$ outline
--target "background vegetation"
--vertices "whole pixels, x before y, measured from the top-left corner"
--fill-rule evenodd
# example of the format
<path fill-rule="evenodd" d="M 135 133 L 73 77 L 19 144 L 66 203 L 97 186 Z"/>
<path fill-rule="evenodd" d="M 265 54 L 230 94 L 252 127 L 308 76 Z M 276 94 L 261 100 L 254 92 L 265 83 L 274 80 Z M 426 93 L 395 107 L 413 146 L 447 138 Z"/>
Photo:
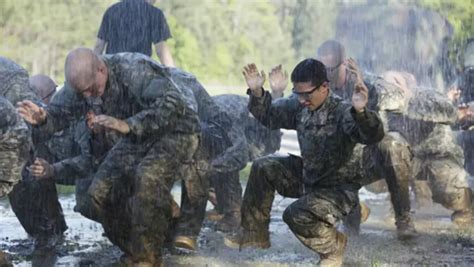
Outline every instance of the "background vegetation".
<path fill-rule="evenodd" d="M 167 17 L 173 36 L 169 43 L 178 66 L 197 75 L 200 80 L 209 85 L 229 86 L 242 84 L 241 69 L 244 64 L 253 61 L 267 70 L 276 64 L 283 63 L 290 69 L 302 58 L 313 56 L 316 48 L 321 42 L 333 36 L 335 21 L 340 7 L 344 4 L 363 4 L 368 1 L 280 0 L 159 0 L 155 5 L 163 9 Z M 64 58 L 70 49 L 80 46 L 93 47 L 103 13 L 116 0 L 0 0 L 0 55 L 14 60 L 29 70 L 31 74 L 43 73 L 54 77 L 59 83 L 63 83 L 63 70 Z M 454 28 L 454 39 L 451 45 L 452 51 L 457 51 L 465 39 L 474 36 L 474 5 L 472 0 L 416 0 L 403 2 L 407 4 L 433 9 L 446 16 Z M 374 4 L 384 4 L 398 1 L 369 1 Z M 240 87 L 236 92 L 243 92 Z"/>

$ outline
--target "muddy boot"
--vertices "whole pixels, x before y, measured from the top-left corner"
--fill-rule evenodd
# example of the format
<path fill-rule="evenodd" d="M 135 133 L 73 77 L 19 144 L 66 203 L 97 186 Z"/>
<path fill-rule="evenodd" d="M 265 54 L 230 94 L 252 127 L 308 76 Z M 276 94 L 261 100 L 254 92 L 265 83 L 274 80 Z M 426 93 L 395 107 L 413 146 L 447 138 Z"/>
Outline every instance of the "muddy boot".
<path fill-rule="evenodd" d="M 215 209 L 211 210 L 206 212 L 206 217 L 208 220 L 216 222 L 223 219 L 224 215 L 220 213 Z"/>
<path fill-rule="evenodd" d="M 174 245 L 175 247 L 189 250 L 196 251 L 198 248 L 198 243 L 197 245 L 196 237 L 181 235 L 177 235 L 174 239 Z"/>
<path fill-rule="evenodd" d="M 0 251 L 0 267 L 13 267 L 13 265 L 8 261 L 7 256 L 4 252 Z"/>
<path fill-rule="evenodd" d="M 408 240 L 416 237 L 417 233 L 413 223 L 410 215 L 405 215 L 398 218 L 397 218 L 395 223 L 397 228 L 397 238 L 400 240 Z"/>
<path fill-rule="evenodd" d="M 225 215 L 221 220 L 217 222 L 216 226 L 216 230 L 219 231 L 226 233 L 230 233 L 231 232 L 236 231 L 239 229 L 241 220 L 241 216 L 240 212 L 232 212 L 230 213 Z"/>
<path fill-rule="evenodd" d="M 470 188 L 465 188 L 463 194 L 462 200 L 461 209 L 457 210 L 451 215 L 451 219 L 453 223 L 460 227 L 466 227 L 471 225 L 472 223 L 472 208 L 471 204 L 472 200 L 472 192 Z"/>
<path fill-rule="evenodd" d="M 320 254 L 320 260 L 319 265 L 323 267 L 337 267 L 342 266 L 344 255 L 345 250 L 347 243 L 347 237 L 343 233 L 337 232 L 336 250 L 334 252 L 326 254 Z"/>
<path fill-rule="evenodd" d="M 361 223 L 363 223 L 367 221 L 371 212 L 370 208 L 363 202 L 360 202 L 360 205 Z"/>
<path fill-rule="evenodd" d="M 236 249 L 251 248 L 268 249 L 271 245 L 268 231 L 250 231 L 240 228 L 238 232 L 232 235 L 224 237 L 224 244 L 228 247 Z"/>

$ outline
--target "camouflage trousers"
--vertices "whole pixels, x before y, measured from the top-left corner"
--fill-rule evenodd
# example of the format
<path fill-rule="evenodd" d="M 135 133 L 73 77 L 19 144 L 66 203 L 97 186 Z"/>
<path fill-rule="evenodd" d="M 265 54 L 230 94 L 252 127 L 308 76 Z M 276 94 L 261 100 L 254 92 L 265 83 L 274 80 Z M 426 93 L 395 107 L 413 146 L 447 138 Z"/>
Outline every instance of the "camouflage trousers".
<path fill-rule="evenodd" d="M 431 192 L 431 197 L 433 201 L 442 205 L 446 208 L 456 211 L 466 209 L 466 200 L 465 189 L 469 187 L 467 179 L 468 175 L 461 162 L 452 158 L 442 158 L 424 159 L 419 157 L 415 157 L 412 173 L 414 181 L 427 181 L 426 185 L 430 188 L 422 189 L 417 187 L 416 193 L 424 192 L 429 198 Z"/>
<path fill-rule="evenodd" d="M 31 177 L 25 177 L 22 181 L 16 185 L 10 193 L 9 197 L 12 209 L 26 232 L 31 236 L 37 238 L 42 237 L 46 238 L 55 235 L 61 235 L 67 228 L 61 205 L 60 205 L 54 179 L 47 179 L 38 181 Z"/>
<path fill-rule="evenodd" d="M 170 191 L 175 181 L 183 177 L 183 169 L 190 165 L 199 140 L 197 134 L 175 134 L 162 136 L 159 140 L 153 139 L 134 142 L 128 139 L 123 139 L 111 149 L 95 174 L 88 190 L 89 203 L 93 206 L 91 214 L 96 215 L 102 224 L 109 239 L 135 261 L 161 262 L 161 251 L 172 213 L 171 207 L 172 197 Z"/>
<path fill-rule="evenodd" d="M 225 137 L 227 136 L 225 132 L 222 132 L 222 129 L 210 126 L 202 122 L 202 137 L 198 150 L 195 155 L 193 164 L 184 178 L 182 185 L 181 215 L 177 222 L 175 229 L 175 235 L 181 235 L 195 237 L 199 235 L 205 215 L 210 185 L 211 183 L 211 176 L 215 174 L 212 170 L 211 161 L 226 150 L 231 144 Z M 228 182 L 222 185 L 227 188 Z"/>
<path fill-rule="evenodd" d="M 474 130 L 471 130 L 467 131 L 461 131 L 458 137 L 459 142 L 458 142 L 463 149 L 464 150 L 465 162 L 465 168 L 471 176 L 474 176 Z"/>
<path fill-rule="evenodd" d="M 240 212 L 242 201 L 242 187 L 240 183 L 239 171 L 232 172 L 215 174 L 211 178 L 211 184 L 213 188 L 214 186 L 217 202 L 216 209 L 219 213 L 224 215 L 236 213 Z"/>
<path fill-rule="evenodd" d="M 252 166 L 248 183 L 244 195 L 242 207 L 242 227 L 246 230 L 254 232 L 258 235 L 268 234 L 272 204 L 276 192 L 285 197 L 298 199 L 287 207 L 283 214 L 283 219 L 290 229 L 305 246 L 319 253 L 327 254 L 335 251 L 336 239 L 336 223 L 349 213 L 357 205 L 357 193 L 360 186 L 348 185 L 342 185 L 338 187 L 321 187 L 305 188 L 303 182 L 303 163 L 299 156 L 268 156 L 256 160 Z"/>
<path fill-rule="evenodd" d="M 366 186 L 370 192 L 374 188 L 369 185 L 377 181 L 383 180 L 390 194 L 391 202 L 394 210 L 396 222 L 400 222 L 409 219 L 411 207 L 409 196 L 409 189 L 410 175 L 412 167 L 412 160 L 413 156 L 410 150 L 409 144 L 405 140 L 405 139 L 396 133 L 391 132 L 386 134 L 382 140 L 375 144 L 365 146 L 361 145 L 357 145 L 354 151 L 353 157 L 358 157 L 360 162 L 360 175 L 362 179 L 359 183 Z M 357 209 L 345 219 L 345 225 L 353 232 L 358 232 L 360 227 L 360 213 Z"/>

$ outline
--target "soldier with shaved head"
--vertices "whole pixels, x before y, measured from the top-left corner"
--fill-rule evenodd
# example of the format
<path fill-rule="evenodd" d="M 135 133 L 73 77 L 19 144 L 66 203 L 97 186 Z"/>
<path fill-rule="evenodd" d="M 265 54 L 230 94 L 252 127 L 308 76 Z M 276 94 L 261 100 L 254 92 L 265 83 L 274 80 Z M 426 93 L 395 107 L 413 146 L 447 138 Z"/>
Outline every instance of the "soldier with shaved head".
<path fill-rule="evenodd" d="M 186 88 L 182 88 L 175 83 L 168 69 L 141 54 L 127 53 L 105 56 L 97 56 L 91 49 L 79 48 L 70 52 L 66 60 L 65 68 L 66 86 L 55 97 L 47 108 L 42 108 L 29 101 L 20 102 L 18 110 L 25 120 L 46 132 L 53 132 L 66 128 L 73 121 L 87 114 L 88 124 L 92 130 L 98 132 L 113 133 L 119 136 L 119 140 L 106 155 L 94 176 L 88 192 L 91 201 L 99 212 L 99 217 L 109 238 L 125 252 L 125 256 L 133 263 L 157 266 L 162 264 L 162 247 L 171 215 L 171 205 L 172 199 L 170 190 L 175 180 L 181 177 L 181 171 L 190 164 L 198 143 L 198 134 L 200 129 L 196 103 L 192 92 Z M 126 232 L 116 232 L 123 229 L 108 228 L 106 219 L 115 217 L 113 188 L 123 182 L 132 184 L 134 189 L 126 207 L 131 213 L 130 226 Z M 93 99 L 96 105 L 93 109 L 90 103 Z M 129 197 L 125 192 L 124 197 Z"/>

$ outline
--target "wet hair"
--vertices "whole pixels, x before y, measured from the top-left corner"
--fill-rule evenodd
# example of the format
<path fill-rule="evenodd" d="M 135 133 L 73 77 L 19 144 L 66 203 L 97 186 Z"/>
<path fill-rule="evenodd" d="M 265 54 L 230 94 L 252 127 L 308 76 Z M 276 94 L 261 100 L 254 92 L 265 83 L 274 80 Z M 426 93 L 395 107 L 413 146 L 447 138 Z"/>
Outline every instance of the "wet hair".
<path fill-rule="evenodd" d="M 297 64 L 297 65 L 294 69 L 291 74 L 291 80 L 293 83 L 306 82 L 311 82 L 312 85 L 316 86 L 321 85 L 324 81 L 328 81 L 327 76 L 325 65 L 321 62 L 315 59 L 309 58 L 304 60 Z"/>
<path fill-rule="evenodd" d="M 335 40 L 328 40 L 323 43 L 317 50 L 317 58 L 320 58 L 324 56 L 331 55 L 332 55 L 335 60 L 336 60 L 336 64 L 338 64 L 342 62 L 345 58 L 345 49 L 343 45 L 339 42 Z"/>

